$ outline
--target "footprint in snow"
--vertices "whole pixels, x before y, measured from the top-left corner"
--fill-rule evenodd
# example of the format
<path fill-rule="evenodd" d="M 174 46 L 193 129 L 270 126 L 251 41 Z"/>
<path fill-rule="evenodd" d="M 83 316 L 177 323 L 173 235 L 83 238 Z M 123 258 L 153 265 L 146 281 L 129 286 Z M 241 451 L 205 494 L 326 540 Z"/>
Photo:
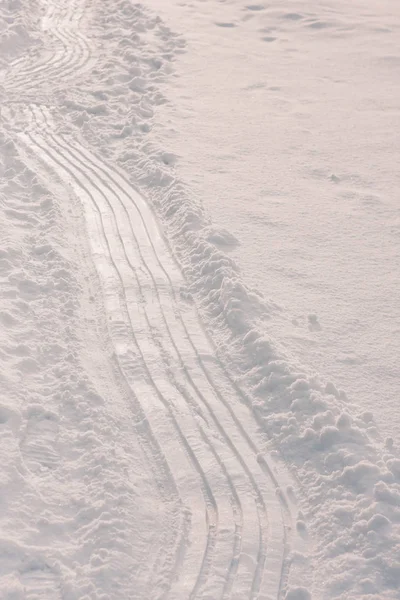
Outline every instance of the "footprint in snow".
<path fill-rule="evenodd" d="M 229 22 L 216 22 L 215 25 L 219 27 L 226 28 L 232 28 L 236 27 L 235 23 Z"/>
<path fill-rule="evenodd" d="M 320 323 L 319 323 L 317 315 L 313 314 L 309 314 L 308 317 L 308 327 L 310 331 L 321 331 L 322 328 L 321 327 Z"/>
<path fill-rule="evenodd" d="M 252 5 L 248 5 L 244 8 L 249 11 L 261 11 L 265 9 L 265 6 L 261 4 L 250 4 Z"/>

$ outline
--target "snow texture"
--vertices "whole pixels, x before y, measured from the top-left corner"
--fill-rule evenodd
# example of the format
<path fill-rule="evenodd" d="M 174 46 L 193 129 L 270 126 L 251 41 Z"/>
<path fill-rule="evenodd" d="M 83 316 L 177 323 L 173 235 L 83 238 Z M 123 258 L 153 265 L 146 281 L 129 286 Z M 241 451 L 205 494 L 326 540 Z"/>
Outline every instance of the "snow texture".
<path fill-rule="evenodd" d="M 0 498 L 0 593 L 6 600 L 116 600 L 121 598 L 191 600 L 257 600 L 400 599 L 400 459 L 390 438 L 383 443 L 371 412 L 359 409 L 335 386 L 301 368 L 266 329 L 266 323 L 282 309 L 245 283 L 230 253 L 241 245 L 226 223 L 223 229 L 213 225 L 192 190 L 176 173 L 180 157 L 158 143 L 151 130 L 174 82 L 176 60 L 189 49 L 183 36 L 174 32 L 153 8 L 127 0 L 36 2 L 20 0 L 1 7 L 2 33 L 0 196 L 1 219 L 0 286 L 0 448 L 2 463 Z M 224 19 L 222 9 L 214 25 L 222 31 L 234 30 L 238 23 Z M 307 25 L 317 32 L 331 25 L 314 19 Z M 321 328 L 317 315 L 308 314 L 310 331 Z M 265 7 L 256 3 L 245 8 L 251 14 L 261 13 Z M 292 11 L 284 17 L 294 23 L 303 17 Z"/>

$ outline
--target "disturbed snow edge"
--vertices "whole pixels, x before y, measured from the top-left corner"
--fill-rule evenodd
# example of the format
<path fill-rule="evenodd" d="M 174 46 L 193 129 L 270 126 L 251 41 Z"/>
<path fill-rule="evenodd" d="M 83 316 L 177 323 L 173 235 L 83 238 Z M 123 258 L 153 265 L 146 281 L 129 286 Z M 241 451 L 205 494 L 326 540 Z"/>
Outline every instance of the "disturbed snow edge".
<path fill-rule="evenodd" d="M 184 46 L 183 40 L 141 6 L 123 0 L 115 4 L 103 3 L 98 22 L 98 36 L 106 41 L 109 55 L 114 57 L 95 73 L 87 88 L 72 97 L 66 91 L 59 99 L 65 117 L 85 137 L 111 160 L 121 165 L 131 175 L 131 180 L 152 203 L 163 224 L 173 251 L 185 275 L 189 288 L 183 291 L 189 301 L 194 299 L 212 335 L 218 353 L 243 391 L 244 396 L 271 440 L 269 449 L 275 448 L 292 468 L 303 490 L 303 514 L 299 514 L 297 527 L 306 537 L 308 527 L 317 541 L 315 585 L 316 596 L 346 598 L 394 598 L 400 585 L 400 462 L 388 440 L 385 448 L 381 441 L 371 413 L 359 411 L 336 387 L 302 371 L 279 349 L 279 340 L 274 340 L 266 333 L 268 321 L 278 309 L 272 302 L 267 302 L 256 292 L 245 287 L 235 264 L 220 248 L 227 239 L 225 233 L 215 235 L 200 204 L 177 178 L 173 168 L 176 157 L 156 147 L 150 138 L 152 120 L 157 106 L 167 101 L 162 92 L 163 83 L 171 76 L 173 61 Z M 94 99 L 88 106 L 87 95 Z"/>
<path fill-rule="evenodd" d="M 136 428 L 129 392 L 119 378 L 104 330 L 106 321 L 98 294 L 99 287 L 80 226 L 83 221 L 80 207 L 71 194 L 53 181 L 50 189 L 44 187 L 33 156 L 18 149 L 6 131 L 1 131 L 0 141 L 3 151 L 0 161 L 0 204 L 2 243 L 0 250 L 1 301 L 0 376 L 2 391 L 0 406 L 0 456 L 2 460 L 1 489 L 0 589 L 4 598 L 48 597 L 72 600 L 82 598 L 95 587 L 105 593 L 98 598 L 109 598 L 106 592 L 132 588 L 132 575 L 147 558 L 148 539 L 157 536 L 150 501 L 144 506 L 141 497 L 144 493 L 156 505 L 158 496 L 149 465 L 132 431 Z M 112 533 L 107 532 L 112 522 Z"/>
<path fill-rule="evenodd" d="M 271 441 L 270 451 L 274 447 L 291 467 L 303 489 L 305 516 L 300 515 L 296 526 L 306 534 L 307 522 L 319 541 L 317 553 L 318 567 L 316 586 L 324 597 L 393 598 L 400 585 L 400 461 L 392 451 L 390 438 L 383 446 L 371 412 L 360 412 L 355 404 L 349 403 L 344 392 L 299 368 L 279 348 L 279 340 L 273 340 L 266 332 L 266 324 L 277 308 L 244 285 L 233 261 L 210 241 L 205 233 L 208 224 L 200 207 L 176 179 L 167 190 L 147 183 L 156 179 L 165 183 L 165 171 L 150 156 L 139 163 L 129 165 L 129 169 L 145 194 L 152 199 L 160 214 L 175 254 L 189 284 L 189 293 L 195 300 L 216 346 L 217 353 L 230 370 Z"/>

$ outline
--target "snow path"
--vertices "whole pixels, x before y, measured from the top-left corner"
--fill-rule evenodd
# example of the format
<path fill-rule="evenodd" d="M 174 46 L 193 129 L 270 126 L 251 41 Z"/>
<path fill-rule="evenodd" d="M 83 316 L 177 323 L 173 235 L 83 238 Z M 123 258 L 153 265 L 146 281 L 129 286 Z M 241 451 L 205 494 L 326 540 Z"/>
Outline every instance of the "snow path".
<path fill-rule="evenodd" d="M 128 391 L 133 413 L 133 428 L 145 459 L 151 466 L 160 506 L 153 516 L 158 522 L 132 569 L 126 564 L 124 593 L 139 598 L 270 600 L 283 598 L 289 578 L 291 545 L 301 546 L 300 538 L 293 529 L 292 504 L 282 491 L 291 477 L 281 469 L 279 477 L 264 450 L 266 439 L 240 392 L 217 357 L 193 304 L 183 292 L 187 284 L 160 231 L 159 225 L 144 198 L 131 185 L 126 173 L 107 163 L 77 135 L 59 132 L 57 109 L 50 97 L 71 78 L 82 78 L 95 63 L 92 44 L 84 34 L 89 13 L 81 3 L 46 4 L 42 24 L 43 35 L 54 40 L 51 51 L 15 61 L 6 74 L 3 82 L 12 102 L 1 111 L 7 128 L 19 150 L 20 158 L 42 181 L 56 187 L 59 198 L 62 190 L 83 208 L 88 239 L 99 280 L 108 334 L 124 389 Z M 34 410 L 20 445 L 29 470 L 55 470 L 61 458 L 54 448 L 60 426 L 57 418 Z M 52 575 L 40 564 L 19 579 L 27 598 L 80 597 L 80 591 L 68 591 L 65 576 Z M 45 104 L 24 101 L 23 94 L 29 98 L 44 95 L 49 101 Z M 133 531 L 134 521 L 124 522 L 119 515 L 118 529 Z M 57 557 L 60 574 L 67 565 L 60 548 Z M 44 502 L 51 491 L 45 487 L 39 492 Z M 67 567 L 79 570 L 79 557 Z M 87 535 L 92 537 L 94 525 L 89 520 Z M 122 585 L 114 573 L 116 585 Z"/>
<path fill-rule="evenodd" d="M 92 68 L 94 61 L 90 59 L 94 51 L 90 48 L 85 36 L 80 35 L 80 29 L 85 27 L 85 11 L 80 2 L 76 1 L 57 4 L 50 2 L 45 2 L 43 8 L 45 13 L 42 19 L 42 29 L 45 39 L 46 53 L 38 60 L 33 56 L 30 60 L 18 59 L 10 64 L 9 72 L 5 76 L 7 80 L 7 87 L 11 89 L 17 89 L 22 86 L 25 93 L 43 86 L 54 94 L 56 81 L 60 76 L 64 83 L 69 78 L 78 76 Z"/>
<path fill-rule="evenodd" d="M 66 142 L 53 135 L 43 138 L 37 131 L 34 136 L 20 134 L 74 189 L 84 202 L 89 234 L 94 256 L 103 285 L 106 305 L 112 320 L 111 334 L 122 371 L 138 398 L 146 398 L 145 414 L 162 447 L 172 470 L 184 470 L 184 480 L 179 486 L 179 474 L 174 477 L 185 507 L 191 507 L 194 520 L 204 511 L 197 505 L 202 495 L 206 509 L 208 532 L 206 541 L 201 542 L 201 523 L 192 524 L 191 551 L 186 558 L 188 565 L 178 566 L 185 574 L 185 585 L 192 589 L 190 597 L 194 598 L 206 583 L 210 572 L 214 575 L 211 589 L 204 594 L 224 597 L 230 592 L 236 576 L 234 597 L 264 598 L 262 593 L 279 597 L 282 582 L 285 532 L 283 518 L 286 508 L 280 504 L 275 482 L 267 480 L 257 460 L 258 450 L 248 439 L 257 439 L 256 424 L 249 419 L 247 432 L 222 397 L 204 364 L 204 360 L 212 361 L 212 351 L 199 324 L 193 308 L 182 315 L 175 296 L 183 282 L 157 231 L 157 225 L 142 200 L 142 211 L 138 216 L 140 198 L 121 176 L 114 174 L 94 156 L 74 142 Z M 199 416 L 205 408 L 211 417 L 214 427 L 226 444 L 220 448 L 221 458 L 202 425 L 193 421 L 192 410 L 197 421 L 205 419 Z M 210 482 L 206 474 L 213 461 L 212 477 L 218 477 L 217 482 Z M 215 380 L 223 382 L 224 376 L 214 364 Z M 238 521 L 235 527 L 231 503 L 238 514 Z M 159 330 L 164 327 L 158 343 L 153 332 Z M 172 426 L 165 431 L 167 414 Z M 40 132 L 46 128 L 46 123 L 40 122 Z M 159 368 L 163 361 L 166 365 L 164 372 Z M 174 362 L 179 365 L 177 370 L 170 367 Z M 199 477 L 189 475 L 192 468 Z M 190 324 L 190 334 L 186 325 L 186 319 Z M 178 597 L 186 591 L 178 589 Z"/>
<path fill-rule="evenodd" d="M 184 50 L 186 42 L 145 6 L 125 0 L 41 4 L 38 0 L 21 0 L 14 17 L 4 13 L 10 37 L 17 32 L 15 52 L 9 43 L 1 83 L 0 164 L 0 384 L 0 457 L 2 464 L 0 499 L 0 595 L 7 600 L 121 600 L 332 600 L 396 600 L 400 586 L 400 462 L 393 439 L 382 440 L 371 413 L 353 406 L 336 386 L 297 367 L 267 328 L 279 307 L 245 286 L 235 262 L 225 251 L 236 242 L 227 230 L 217 230 L 173 167 L 178 159 L 153 134 L 159 105 L 168 103 L 168 83 L 175 78 L 173 62 Z M 228 32 L 227 3 L 223 4 L 217 26 Z M 256 4 L 245 11 L 262 12 Z"/>

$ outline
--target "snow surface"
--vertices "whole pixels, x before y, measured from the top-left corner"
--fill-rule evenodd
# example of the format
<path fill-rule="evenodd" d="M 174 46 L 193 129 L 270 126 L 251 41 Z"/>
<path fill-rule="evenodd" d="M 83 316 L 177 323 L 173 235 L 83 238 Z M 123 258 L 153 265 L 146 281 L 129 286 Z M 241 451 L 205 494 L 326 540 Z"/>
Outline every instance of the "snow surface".
<path fill-rule="evenodd" d="M 367 401 L 346 394 L 312 370 L 312 364 L 329 368 L 332 356 L 319 364 L 307 349 L 313 339 L 322 355 L 330 338 L 320 308 L 304 312 L 301 339 L 295 338 L 288 316 L 294 308 L 281 309 L 285 293 L 311 305 L 310 281 L 314 281 L 313 307 L 324 290 L 330 314 L 353 274 L 337 274 L 323 234 L 338 235 L 346 205 L 356 221 L 348 227 L 354 264 L 368 265 L 367 237 L 377 249 L 379 227 L 396 227 L 394 156 L 387 149 L 396 147 L 394 120 L 387 125 L 381 109 L 368 138 L 383 148 L 370 180 L 363 158 L 327 134 L 338 127 L 320 129 L 319 144 L 338 161 L 331 164 L 321 150 L 302 143 L 326 109 L 325 92 L 334 115 L 345 114 L 339 92 L 334 98 L 321 82 L 327 71 L 327 55 L 335 37 L 369 48 L 372 26 L 382 35 L 387 23 L 358 2 L 335 11 L 326 4 L 316 16 L 299 3 L 283 6 L 213 2 L 133 4 L 128 0 L 41 2 L 34 0 L 11 0 L 1 6 L 0 230 L 0 321 L 0 448 L 3 466 L 0 493 L 0 597 L 9 600 L 106 600 L 127 598 L 167 600 L 251 600 L 400 599 L 400 458 L 395 441 L 382 435 Z M 394 293 L 389 308 L 380 311 L 382 337 L 391 342 L 394 336 L 396 248 L 389 244 L 373 252 L 382 293 Z M 272 83 L 271 130 L 259 126 L 268 116 L 261 47 L 274 51 L 275 78 L 286 85 L 280 94 Z M 321 36 L 313 77 L 292 74 L 295 43 L 304 49 L 299 61 L 308 69 L 305 49 Z M 382 80 L 394 90 L 389 102 L 396 113 L 395 49 L 382 48 Z M 260 232 L 281 256 L 276 263 L 287 274 L 274 280 L 271 264 L 260 265 Z M 384 210 L 372 202 L 368 227 L 356 209 L 360 192 L 383 198 Z M 312 250 L 316 271 L 306 273 L 303 287 L 298 281 L 301 258 Z M 269 191 L 245 210 L 244 194 L 268 183 Z M 338 287 L 329 293 L 318 279 L 325 264 Z M 291 111 L 303 123 L 284 144 L 290 122 L 281 116 Z M 381 3 L 385 13 L 395 32 L 398 22 L 394 3 Z M 344 261 L 345 236 L 337 239 L 337 255 Z M 355 65 L 343 60 L 344 86 Z M 299 207 L 293 207 L 293 187 L 298 187 Z M 359 293 L 371 298 L 367 278 Z M 373 310 L 382 305 L 380 295 L 372 297 Z M 390 259 L 387 271 L 380 273 L 379 263 Z M 358 28 L 347 16 L 361 14 Z M 279 54 L 279 36 L 288 37 Z M 300 97 L 293 89 L 306 82 Z"/>
<path fill-rule="evenodd" d="M 372 411 L 384 435 L 393 437 L 400 445 L 400 423 L 399 392 L 400 316 L 398 284 L 400 257 L 400 223 L 398 149 L 400 82 L 400 10 L 398 1 L 370 2 L 363 0 L 308 3 L 303 0 L 279 2 L 167 2 L 150 0 L 179 31 L 185 31 L 189 49 L 176 66 L 178 75 L 167 95 L 172 100 L 159 111 L 156 128 L 160 142 L 178 156 L 177 171 L 200 199 L 216 227 L 227 227 L 240 243 L 230 251 L 246 282 L 279 305 L 280 311 L 268 322 L 268 331 L 284 346 L 284 351 L 344 389 L 350 399 Z"/>

